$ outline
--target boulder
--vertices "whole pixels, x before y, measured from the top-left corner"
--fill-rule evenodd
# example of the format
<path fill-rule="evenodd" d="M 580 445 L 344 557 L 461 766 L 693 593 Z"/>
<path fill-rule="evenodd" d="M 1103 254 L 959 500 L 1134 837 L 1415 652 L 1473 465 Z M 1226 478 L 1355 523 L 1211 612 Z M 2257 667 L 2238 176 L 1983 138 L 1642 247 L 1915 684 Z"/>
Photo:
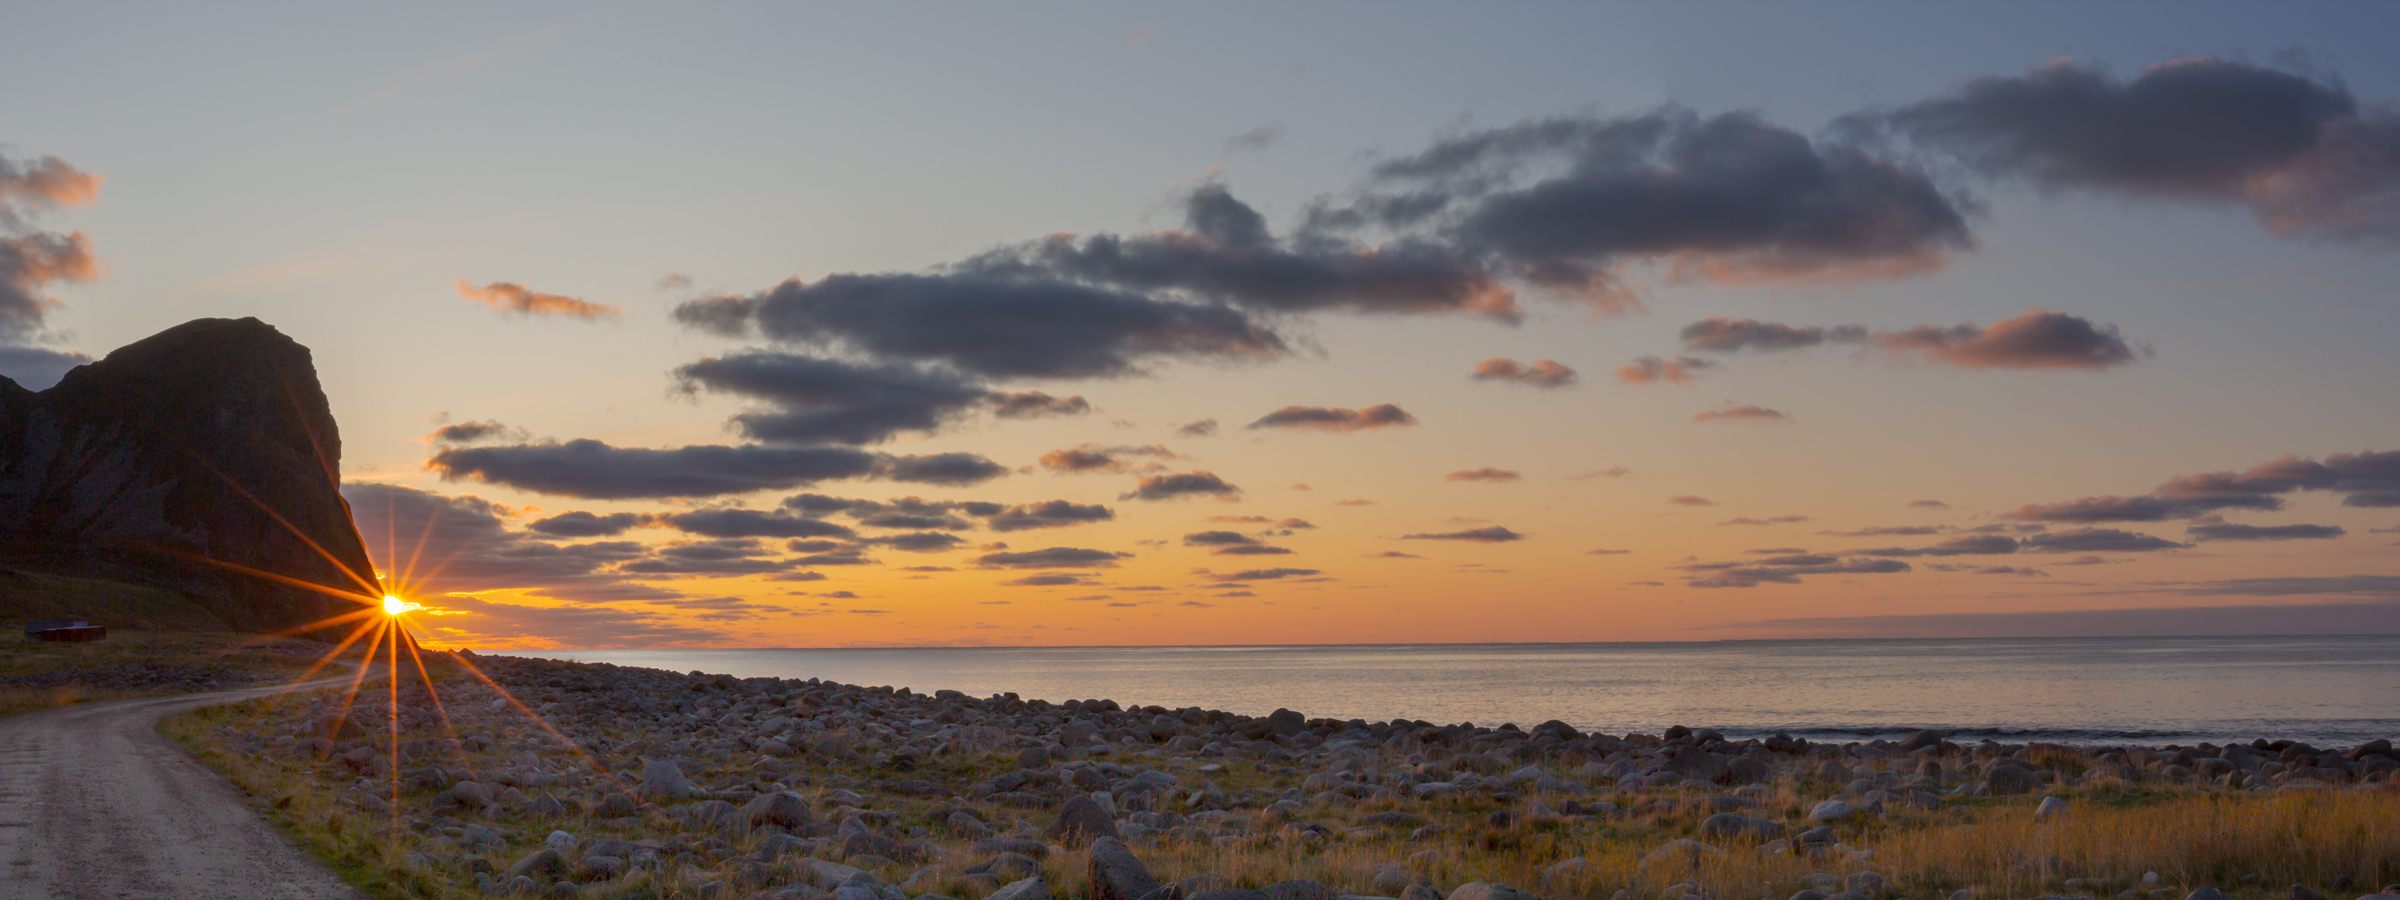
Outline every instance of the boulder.
<path fill-rule="evenodd" d="M 1112 837 L 1101 837 L 1091 844 L 1089 855 L 1090 900 L 1139 900 L 1161 887 L 1160 883 L 1120 840 Z"/>
<path fill-rule="evenodd" d="M 1995 766 L 1988 772 L 1985 783 L 1990 793 L 1996 796 L 2006 796 L 2030 793 L 2044 786 L 2043 780 L 2036 772 L 2014 766 Z"/>
<path fill-rule="evenodd" d="M 460 781 L 450 787 L 449 792 L 457 802 L 470 808 L 480 810 L 490 806 L 494 803 L 493 793 L 489 787 L 474 781 Z"/>
<path fill-rule="evenodd" d="M 597 881 L 613 879 L 623 874 L 628 866 L 624 859 L 612 856 L 592 854 L 586 854 L 575 865 L 575 878 L 580 881 Z"/>
<path fill-rule="evenodd" d="M 1278 708 L 1266 718 L 1266 725 L 1269 732 L 1276 735 L 1294 735 L 1306 730 L 1306 719 L 1302 714 L 1288 709 Z"/>
<path fill-rule="evenodd" d="M 553 878 L 563 875 L 567 870 L 566 863 L 558 850 L 545 846 L 521 858 L 506 871 L 509 878 L 526 877 L 544 877 Z"/>
<path fill-rule="evenodd" d="M 2034 820 L 2038 822 L 2045 821 L 2063 816 L 2068 811 L 2068 805 L 2063 799 L 2053 796 L 2043 798 L 2034 813 Z"/>
<path fill-rule="evenodd" d="M 1539 900 L 1533 895 L 1504 884 L 1481 882 L 1464 883 L 1448 893 L 1447 900 Z"/>
<path fill-rule="evenodd" d="M 1930 730 L 1921 730 L 1913 733 L 1901 741 L 1897 747 L 1898 753 L 1907 754 L 1929 747 L 1939 747 L 1945 737 L 1942 733 Z"/>
<path fill-rule="evenodd" d="M 1821 823 L 1845 821 L 1858 815 L 1858 809 L 1848 802 L 1836 799 L 1830 799 L 1816 804 L 1807 815 L 1808 821 Z"/>
<path fill-rule="evenodd" d="M 697 791 L 672 759 L 652 759 L 644 757 L 642 761 L 640 791 L 645 798 L 654 800 L 665 799 L 680 799 L 694 795 Z"/>
<path fill-rule="evenodd" d="M 790 829 L 804 828 L 812 822 L 812 815 L 806 799 L 791 791 L 778 791 L 756 797 L 742 807 L 741 813 L 750 826 L 775 825 Z"/>
<path fill-rule="evenodd" d="M 1010 882 L 988 896 L 985 900 L 1051 900 L 1052 895 L 1040 877 L 1034 876 Z"/>
<path fill-rule="evenodd" d="M 1089 796 L 1080 794 L 1070 798 L 1062 806 L 1054 823 L 1045 831 L 1045 835 L 1068 847 L 1080 847 L 1097 838 L 1120 838 L 1113 816 Z"/>

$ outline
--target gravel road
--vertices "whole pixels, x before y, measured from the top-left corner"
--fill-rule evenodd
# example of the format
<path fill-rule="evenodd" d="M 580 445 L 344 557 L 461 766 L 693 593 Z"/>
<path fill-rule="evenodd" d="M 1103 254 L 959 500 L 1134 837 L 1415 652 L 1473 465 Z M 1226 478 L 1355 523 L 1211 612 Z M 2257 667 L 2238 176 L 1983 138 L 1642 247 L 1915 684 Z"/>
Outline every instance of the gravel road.
<path fill-rule="evenodd" d="M 277 832 L 233 787 L 156 731 L 161 718 L 198 707 L 255 697 L 291 688 L 268 687 L 89 704 L 0 719 L 0 897 L 12 900 L 101 900 L 259 898 L 361 898 L 365 897 Z"/>

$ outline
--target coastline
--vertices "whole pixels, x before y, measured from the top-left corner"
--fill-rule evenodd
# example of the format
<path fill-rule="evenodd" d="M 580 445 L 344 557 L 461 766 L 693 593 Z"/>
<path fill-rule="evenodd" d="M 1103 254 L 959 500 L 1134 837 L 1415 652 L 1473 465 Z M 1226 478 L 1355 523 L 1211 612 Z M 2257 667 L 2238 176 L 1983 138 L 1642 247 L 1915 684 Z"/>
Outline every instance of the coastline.
<path fill-rule="evenodd" d="M 1123 647 L 506 651 L 511 655 L 759 677 L 822 678 L 856 684 L 956 690 L 979 696 L 1012 691 L 1029 698 L 1110 697 L 1122 703 L 1213 709 L 1259 717 L 1286 707 L 1325 717 L 1528 726 L 1554 718 L 1586 731 L 1658 733 L 1674 725 L 1709 726 L 1734 739 L 1789 735 L 1836 742 L 1901 739 L 1919 730 L 1939 730 L 1963 741 L 2178 744 L 2285 739 L 2346 746 L 2400 732 L 2400 695 L 2377 687 L 2400 682 L 2400 658 L 2391 658 L 2388 639 L 2354 636 L 2045 640 L 2017 639 L 1821 639 L 1741 642 Z"/>
<path fill-rule="evenodd" d="M 2400 793 L 2390 741 L 2333 749 L 2294 744 L 2082 748 L 2032 742 L 1729 740 L 1701 729 L 1619 737 L 1548 722 L 1515 729 L 1316 719 L 1286 709 L 1260 718 L 1199 709 L 1129 708 L 1108 700 L 1045 701 L 462 654 L 507 695 L 434 653 L 436 697 L 414 684 L 398 693 L 400 740 L 393 743 L 383 697 L 346 705 L 337 694 L 265 702 L 181 719 L 174 731 L 246 789 L 281 803 L 300 840 L 421 897 L 552 890 L 582 896 L 774 897 L 801 900 L 1024 900 L 1047 895 L 1137 900 L 1109 884 L 1126 859 L 1191 899 L 1219 890 L 1256 890 L 1287 900 L 1353 895 L 1411 900 L 1506 900 L 1497 888 L 1548 898 L 1920 898 L 2076 895 L 2168 900 L 2208 887 L 2238 897 L 2290 896 L 2286 884 L 2353 897 L 2400 878 Z M 2290 854 L 2295 829 L 2308 834 L 2310 854 Z"/>

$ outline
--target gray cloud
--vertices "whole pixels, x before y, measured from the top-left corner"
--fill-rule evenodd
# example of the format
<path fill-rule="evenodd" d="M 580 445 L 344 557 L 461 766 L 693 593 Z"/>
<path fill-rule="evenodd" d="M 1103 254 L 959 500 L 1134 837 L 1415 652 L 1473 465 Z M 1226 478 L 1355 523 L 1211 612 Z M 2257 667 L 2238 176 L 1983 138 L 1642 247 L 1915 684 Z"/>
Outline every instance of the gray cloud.
<path fill-rule="evenodd" d="M 526 439 L 526 433 L 521 429 L 513 428 L 496 421 L 472 421 L 442 426 L 427 434 L 427 443 L 445 445 L 459 445 L 476 443 L 491 440 L 509 440 L 522 441 Z"/>
<path fill-rule="evenodd" d="M 0 358 L 1 371 L 49 386 L 58 379 L 42 377 L 59 366 L 65 354 L 49 355 L 25 345 L 40 335 L 47 312 L 63 304 L 44 292 L 52 283 L 92 281 L 100 276 L 99 261 L 83 232 L 62 233 L 34 228 L 30 221 L 48 210 L 85 204 L 95 199 L 102 179 L 51 156 L 21 162 L 0 154 L 0 344 L 16 351 Z"/>
<path fill-rule="evenodd" d="M 2019 541 L 2010 537 L 1998 535 L 1970 535 L 1943 541 L 1931 547 L 1911 548 L 1885 548 L 1851 551 L 1857 555 L 1879 557 L 1940 557 L 1964 555 L 2000 555 L 2016 553 L 2020 547 Z"/>
<path fill-rule="evenodd" d="M 1523 539 L 1525 535 L 1501 526 L 1489 526 L 1485 527 L 1445 533 L 1419 533 L 1403 535 L 1401 539 L 1428 540 L 1444 540 L 1495 543 L 1511 542 Z"/>
<path fill-rule="evenodd" d="M 1197 546 L 1214 547 L 1258 544 L 1256 540 L 1239 532 L 1218 530 L 1184 534 L 1181 541 L 1187 546 Z"/>
<path fill-rule="evenodd" d="M 837 443 L 860 444 L 880 442 L 902 431 L 930 432 L 969 408 L 986 402 L 989 392 L 954 375 L 916 367 L 851 363 L 803 355 L 750 350 L 720 358 L 705 359 L 676 369 L 675 376 L 685 393 L 694 393 L 703 389 L 766 401 L 775 409 L 742 413 L 732 419 L 747 438 L 768 442 L 800 444 Z"/>
<path fill-rule="evenodd" d="M 1466 482 L 1499 483 L 1520 481 L 1522 477 L 1520 473 L 1487 466 L 1475 469 L 1453 471 L 1444 476 L 1445 482 Z"/>
<path fill-rule="evenodd" d="M 1130 236 L 1101 234 L 1079 239 L 1064 234 L 986 253 L 954 267 L 963 273 L 1039 281 L 1062 280 L 1148 294 L 1162 292 L 1253 309 L 1286 312 L 1329 310 L 1374 313 L 1473 313 L 1512 321 L 1521 313 L 1511 293 L 1479 257 L 1445 241 L 1406 237 L 1373 248 L 1322 229 L 1289 240 L 1272 237 L 1263 217 L 1220 185 L 1206 183 L 1185 196 L 1185 228 Z"/>
<path fill-rule="evenodd" d="M 1471 374 L 1472 379 L 1483 381 L 1503 381 L 1525 384 L 1544 389 L 1562 388 L 1574 384 L 1579 376 L 1575 370 L 1553 360 L 1539 358 L 1528 366 L 1508 357 L 1493 357 L 1477 363 Z"/>
<path fill-rule="evenodd" d="M 773 550 L 752 538 L 721 538 L 708 540 L 677 542 L 653 548 L 649 557 L 619 565 L 619 572 L 640 576 L 692 576 L 719 577 L 772 574 L 797 568 L 799 564 L 794 560 L 770 558 Z"/>
<path fill-rule="evenodd" d="M 995 414 L 1001 418 L 1019 419 L 1055 416 L 1070 416 L 1088 414 L 1093 408 L 1083 396 L 1056 397 L 1040 391 L 993 393 L 989 399 Z"/>
<path fill-rule="evenodd" d="M 1726 353 L 1748 350 L 1791 350 L 1819 346 L 1828 343 L 1855 343 L 1865 340 L 1866 332 L 1863 326 L 1848 325 L 1831 327 L 1799 326 L 1753 320 L 1710 317 L 1685 326 L 1680 333 L 1687 350 Z"/>
<path fill-rule="evenodd" d="M 2183 549 L 2190 546 L 2153 536 L 2113 529 L 2088 528 L 2034 535 L 2024 539 L 2021 545 L 2027 552 L 2132 552 Z"/>
<path fill-rule="evenodd" d="M 619 448 L 594 440 L 580 439 L 567 442 L 445 449 L 426 462 L 446 480 L 470 479 L 546 494 L 598 499 L 725 495 L 786 488 L 826 480 L 867 476 L 877 471 L 877 456 L 850 448 L 772 448 L 753 446 L 696 445 L 670 449 Z"/>
<path fill-rule="evenodd" d="M 1131 558 L 1133 554 L 1080 548 L 1053 547 L 1030 551 L 988 553 L 975 558 L 975 563 L 986 568 L 1100 568 L 1114 567 L 1119 559 Z"/>
<path fill-rule="evenodd" d="M 1248 429 L 1273 428 L 1291 430 L 1309 430 L 1339 433 L 1391 427 L 1412 426 L 1419 422 L 1415 417 L 1393 404 L 1380 405 L 1355 409 L 1324 407 L 1285 406 L 1249 424 Z"/>
<path fill-rule="evenodd" d="M 1062 499 L 1036 503 L 1011 506 L 992 515 L 986 521 L 994 531 L 1006 532 L 1068 526 L 1115 519 L 1114 511 L 1100 504 L 1076 504 Z"/>
<path fill-rule="evenodd" d="M 1718 526 L 1767 526 L 1787 524 L 1795 524 L 1810 521 L 1810 517 L 1803 515 L 1784 515 L 1763 518 L 1745 517 L 1737 517 L 1733 519 L 1717 523 Z"/>
<path fill-rule="evenodd" d="M 1212 436 L 1217 432 L 1218 424 L 1214 418 L 1193 421 L 1177 427 L 1177 435 L 1188 437 L 1205 437 Z"/>
<path fill-rule="evenodd" d="M 616 513 L 603 516 L 585 511 L 571 511 L 528 523 L 527 530 L 550 536 L 568 538 L 613 537 L 644 523 L 646 517 L 635 513 Z"/>
<path fill-rule="evenodd" d="M 1894 559 L 1841 559 L 1832 555 L 1798 554 L 1740 562 L 1686 564 L 1675 568 L 1698 573 L 1686 580 L 1688 586 L 1700 588 L 1748 588 L 1767 583 L 1799 584 L 1803 575 L 1892 574 L 1912 571 L 1910 564 Z"/>
<path fill-rule="evenodd" d="M 828 480 L 875 476 L 893 480 L 943 484 L 968 484 L 1005 474 L 1007 469 L 977 455 L 960 453 L 896 457 L 841 447 L 785 447 L 697 445 L 666 449 L 620 448 L 587 438 L 565 442 L 444 449 L 425 463 L 449 481 L 469 479 L 545 494 L 595 499 L 719 496 L 788 488 Z"/>
<path fill-rule="evenodd" d="M 1871 330 L 1861 325 L 1799 326 L 1745 319 L 1707 318 L 1687 326 L 1680 332 L 1688 350 L 1704 352 L 1787 351 L 1836 344 L 1863 344 L 1877 349 L 1886 361 L 1915 361 L 1966 369 L 2099 370 L 2132 363 L 2145 353 L 2127 342 L 2114 325 L 2099 325 L 2077 316 L 2034 307 L 2015 317 L 1998 321 L 1987 327 L 1968 322 L 1953 326 L 1918 325 L 1904 330 Z"/>
<path fill-rule="evenodd" d="M 812 284 L 793 279 L 755 296 L 705 298 L 678 305 L 673 316 L 685 325 L 721 334 L 745 334 L 753 324 L 769 339 L 794 347 L 848 350 L 893 361 L 945 364 L 961 371 L 989 377 L 1090 377 L 1132 373 L 1150 358 L 1274 358 L 1287 352 L 1281 336 L 1230 307 L 1170 301 L 1050 279 L 958 271 L 944 274 L 832 274 Z"/>
<path fill-rule="evenodd" d="M 2342 527 L 2310 524 L 2298 524 L 2278 526 L 2258 526 L 2228 523 L 2217 523 L 2191 526 L 2186 536 L 2198 541 L 2247 541 L 2338 538 L 2346 533 Z"/>
<path fill-rule="evenodd" d="M 1851 116 L 1848 127 L 1886 131 L 1988 176 L 2029 182 L 2044 189 L 2247 206 L 2269 230 L 2282 235 L 2391 239 L 2400 229 L 2400 113 L 2387 103 L 2362 107 L 2345 86 L 2335 81 L 2207 57 L 2193 57 L 2151 66 L 2128 82 L 2097 68 L 2067 61 L 2044 64 L 2022 76 L 1977 78 L 1946 95 L 1883 112 Z"/>
<path fill-rule="evenodd" d="M 1716 363 L 1703 359 L 1686 356 L 1667 359 L 1651 355 L 1645 355 L 1618 369 L 1616 373 L 1619 382 L 1631 385 L 1666 383 L 1689 386 L 1701 372 L 1718 367 Z"/>
<path fill-rule="evenodd" d="M 41 391 L 53 386 L 75 367 L 91 362 L 93 358 L 81 352 L 58 350 L 37 347 L 0 345 L 0 377 L 6 377 L 28 390 Z"/>
<path fill-rule="evenodd" d="M 1608 308 L 1632 303 L 1616 271 L 1642 260 L 1671 262 L 1678 277 L 1709 277 L 1732 281 L 1878 277 L 1926 272 L 1972 244 L 1961 208 L 1921 173 L 1848 144 L 1817 144 L 1744 112 L 1706 117 L 1672 106 L 1641 116 L 1555 118 L 1454 135 L 1415 155 L 1386 161 L 1373 168 L 1367 186 L 1344 203 L 1325 202 L 1312 210 L 1306 232 L 1336 234 L 1372 227 L 1390 231 L 1429 229 L 1461 248 L 1489 256 L 1495 267 L 1552 290 L 1584 296 Z"/>
<path fill-rule="evenodd" d="M 1284 137 L 1285 131 L 1283 125 L 1271 123 L 1263 125 L 1227 139 L 1225 146 L 1226 152 L 1264 150 Z"/>
<path fill-rule="evenodd" d="M 1836 531 L 1819 532 L 1824 535 L 1853 537 L 1874 536 L 1922 536 L 1942 533 L 1945 529 L 1939 526 L 1871 526 L 1857 530 L 1844 532 Z"/>
<path fill-rule="evenodd" d="M 905 552 L 931 553 L 951 550 L 965 542 L 956 535 L 939 532 L 910 532 L 867 539 L 866 543 L 887 547 Z"/>
<path fill-rule="evenodd" d="M 1762 423 L 1781 424 L 1793 421 L 1790 417 L 1780 411 L 1753 404 L 1739 404 L 1727 399 L 1720 408 L 1702 411 L 1693 417 L 1695 423 Z"/>
<path fill-rule="evenodd" d="M 952 486 L 972 485 L 1008 474 L 1008 469 L 978 454 L 959 452 L 887 457 L 879 471 L 879 476 L 897 481 Z"/>
<path fill-rule="evenodd" d="M 2343 494 L 2343 506 L 2370 508 L 2400 506 L 2400 451 L 2329 454 L 2323 462 L 2289 455 L 2239 473 L 2228 471 L 2176 476 L 2156 487 L 2150 495 L 2090 497 L 2056 503 L 2027 505 L 2005 515 L 2010 519 L 2035 522 L 2159 521 L 2193 517 L 2224 509 L 2278 510 L 2283 506 L 2279 495 L 2305 490 Z"/>
<path fill-rule="evenodd" d="M 1038 465 L 1059 473 L 1106 472 L 1121 472 L 1133 467 L 1127 457 L 1148 457 L 1153 461 L 1147 465 L 1157 467 L 1157 460 L 1179 459 L 1184 457 L 1161 445 L 1131 446 L 1105 446 L 1086 444 L 1047 452 L 1038 459 Z"/>
<path fill-rule="evenodd" d="M 1704 630 L 1762 629 L 1783 633 L 1802 633 L 1825 637 L 2058 637 L 2400 633 L 2400 602 L 2372 602 L 2189 606 L 2009 613 L 1941 613 L 1914 615 L 1791 618 L 1730 622 L 1700 627 Z"/>
<path fill-rule="evenodd" d="M 2133 363 L 2141 354 L 2125 341 L 2114 326 L 2097 325 L 2079 317 L 2035 307 L 2017 317 L 1993 323 L 1989 328 L 1967 323 L 1946 328 L 1924 324 L 1901 332 L 1876 332 L 1869 338 L 1874 346 L 1895 357 L 1912 358 L 1966 369 L 2097 370 Z"/>
<path fill-rule="evenodd" d="M 1205 470 L 1197 470 L 1189 473 L 1173 473 L 1142 477 L 1138 480 L 1136 490 L 1119 496 L 1119 500 L 1164 500 L 1197 495 L 1228 497 L 1238 495 L 1242 489 Z"/>
<path fill-rule="evenodd" d="M 717 538 L 829 538 L 854 538 L 857 534 L 851 529 L 832 522 L 784 513 L 735 508 L 721 508 L 652 516 L 656 523 L 688 533 Z"/>
<path fill-rule="evenodd" d="M 1321 574 L 1320 570 L 1296 568 L 1271 568 L 1247 570 L 1230 573 L 1212 574 L 1208 576 L 1220 582 L 1243 582 L 1292 578 L 1304 578 Z"/>

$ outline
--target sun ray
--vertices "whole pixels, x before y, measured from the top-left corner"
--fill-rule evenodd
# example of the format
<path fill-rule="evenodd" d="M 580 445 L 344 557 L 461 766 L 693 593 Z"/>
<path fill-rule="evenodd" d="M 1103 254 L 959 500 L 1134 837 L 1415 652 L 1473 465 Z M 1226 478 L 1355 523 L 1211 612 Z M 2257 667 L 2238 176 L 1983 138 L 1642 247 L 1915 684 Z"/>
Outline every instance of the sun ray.
<path fill-rule="evenodd" d="M 358 573 L 278 512 L 236 481 L 200 457 L 195 450 L 192 459 L 204 469 L 216 475 L 228 486 L 245 498 L 307 546 L 370 593 L 381 594 L 381 587 L 370 579 Z"/>
<path fill-rule="evenodd" d="M 449 742 L 446 746 L 460 750 L 458 756 L 470 774 L 480 781 L 480 777 L 471 757 L 464 753 L 460 738 L 452 722 L 447 715 L 446 706 L 440 698 L 421 655 L 417 641 L 411 639 L 408 644 L 412 660 L 422 680 Z"/>
<path fill-rule="evenodd" d="M 379 629 L 371 638 L 362 664 L 354 675 L 353 680 L 344 690 L 344 700 L 332 726 L 333 732 L 329 737 L 338 739 L 340 730 L 355 702 L 368 670 L 372 668 L 374 657 L 384 636 Z"/>
<path fill-rule="evenodd" d="M 437 505 L 427 516 L 424 527 L 406 565 L 401 568 L 397 578 L 403 583 L 411 584 L 416 583 L 415 573 L 425 548 L 428 544 L 441 511 Z M 390 503 L 387 495 L 387 509 L 397 505 Z M 431 580 L 430 574 L 426 580 Z"/>
<path fill-rule="evenodd" d="M 576 755 L 604 777 L 622 784 L 623 779 L 548 722 L 470 661 L 459 656 L 456 661 L 467 671 L 500 695 L 503 699 L 554 738 L 565 748 Z"/>
<path fill-rule="evenodd" d="M 400 783 L 399 751 L 400 739 L 399 688 L 401 680 L 397 663 L 398 645 L 405 636 L 396 613 L 388 617 L 385 624 L 390 639 L 387 654 L 387 682 L 389 686 L 387 717 L 389 727 L 388 758 L 391 781 L 391 840 L 396 847 L 399 839 Z"/>

